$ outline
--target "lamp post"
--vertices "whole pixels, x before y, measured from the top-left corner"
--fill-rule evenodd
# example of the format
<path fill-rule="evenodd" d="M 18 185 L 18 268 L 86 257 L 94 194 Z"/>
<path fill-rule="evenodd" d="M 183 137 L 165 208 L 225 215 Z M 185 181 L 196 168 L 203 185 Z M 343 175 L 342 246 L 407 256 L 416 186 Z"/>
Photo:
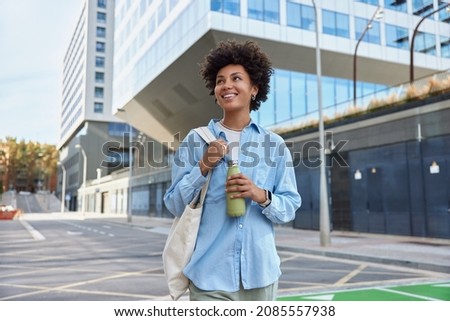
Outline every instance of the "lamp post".
<path fill-rule="evenodd" d="M 379 7 L 378 7 L 372 16 L 358 40 L 355 49 L 353 59 L 353 106 L 356 107 L 357 85 L 356 87 L 357 71 L 357 52 L 359 45 L 366 33 L 371 27 L 372 29 L 372 23 L 375 18 L 380 20 L 383 16 L 383 10 Z"/>
<path fill-rule="evenodd" d="M 437 9 L 426 15 L 422 17 L 414 29 L 411 41 L 410 50 L 410 84 L 412 84 L 414 80 L 414 44 L 416 35 L 418 31 L 418 29 L 422 22 L 427 18 L 443 9 L 447 9 L 447 11 L 450 11 L 450 3 L 447 5 Z"/>
<path fill-rule="evenodd" d="M 131 185 L 132 179 L 132 163 L 133 165 L 132 156 L 132 127 L 128 121 L 129 141 L 129 187 L 128 194 L 127 215 L 127 221 L 128 223 L 132 222 L 132 183 Z M 126 113 L 126 109 L 121 108 L 116 109 L 120 112 L 122 112 Z"/>
<path fill-rule="evenodd" d="M 85 216 L 86 208 L 86 186 L 87 166 L 87 157 L 85 152 L 83 148 L 80 144 L 76 144 L 75 147 L 76 148 L 80 149 L 83 157 L 83 190 L 82 209 L 82 215 Z"/>
<path fill-rule="evenodd" d="M 316 7 L 315 0 L 311 0 L 313 5 L 315 17 L 316 41 L 316 65 L 317 81 L 318 99 L 319 121 L 320 158 L 320 234 L 320 242 L 321 246 L 330 246 L 330 220 L 328 198 L 328 192 L 326 174 L 325 146 L 324 131 L 324 124 L 322 106 L 322 95 L 321 72 L 321 56 L 319 42 L 319 30 L 317 9 Z"/>
<path fill-rule="evenodd" d="M 57 163 L 60 165 L 63 172 L 62 185 L 61 203 L 61 213 L 64 213 L 65 211 L 65 201 L 66 183 L 66 170 L 64 164 L 63 164 L 60 162 Z"/>

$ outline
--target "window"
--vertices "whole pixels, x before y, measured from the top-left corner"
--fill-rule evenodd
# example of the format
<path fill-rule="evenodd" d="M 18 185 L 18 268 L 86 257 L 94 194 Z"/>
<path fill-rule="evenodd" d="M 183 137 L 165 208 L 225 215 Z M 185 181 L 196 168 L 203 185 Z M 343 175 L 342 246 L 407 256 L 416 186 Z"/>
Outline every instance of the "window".
<path fill-rule="evenodd" d="M 342 37 L 349 38 L 349 18 L 347 15 L 327 10 L 322 10 L 323 22 L 323 33 Z"/>
<path fill-rule="evenodd" d="M 441 56 L 445 58 L 450 58 L 450 37 L 446 37 L 442 36 L 440 37 L 441 45 Z"/>
<path fill-rule="evenodd" d="M 276 116 L 276 121 L 281 122 L 289 120 L 291 117 L 291 103 L 290 99 L 291 97 L 290 76 L 290 72 L 283 70 L 278 70 L 275 74 L 274 89 Z"/>
<path fill-rule="evenodd" d="M 108 123 L 108 134 L 111 136 L 123 136 L 124 133 L 128 131 L 128 125 L 123 123 L 119 123 L 111 122 L 112 123 Z"/>
<path fill-rule="evenodd" d="M 377 7 L 378 3 L 378 0 L 355 0 L 358 2 L 364 3 L 372 5 L 376 5 Z"/>
<path fill-rule="evenodd" d="M 103 57 L 98 57 L 97 55 L 95 62 L 95 66 L 98 67 L 103 68 L 105 65 L 105 58 Z"/>
<path fill-rule="evenodd" d="M 177 5 L 179 1 L 180 0 L 170 0 L 169 3 L 169 11 L 172 11 Z"/>
<path fill-rule="evenodd" d="M 103 98 L 104 96 L 104 89 L 101 87 L 95 87 L 95 97 L 98 98 Z"/>
<path fill-rule="evenodd" d="M 443 22 L 450 23 L 450 12 L 448 6 L 447 9 L 443 9 L 439 11 L 439 20 Z M 443 6 L 447 6 L 447 3 L 441 2 L 440 1 L 439 8 L 442 8 Z"/>
<path fill-rule="evenodd" d="M 94 113 L 103 113 L 103 106 L 104 106 L 102 102 L 95 102 L 94 105 Z"/>
<path fill-rule="evenodd" d="M 291 96 L 292 94 L 291 100 L 292 104 L 291 108 L 292 110 L 292 114 L 293 118 L 305 115 L 306 111 L 306 92 L 305 81 L 306 75 L 303 73 L 291 72 Z"/>
<path fill-rule="evenodd" d="M 413 14 L 415 15 L 422 16 L 422 17 L 432 12 L 433 10 L 433 0 L 413 0 Z M 428 18 L 433 19 L 433 15 Z"/>
<path fill-rule="evenodd" d="M 335 83 L 335 79 L 330 77 L 323 77 L 322 80 L 322 92 L 327 93 L 326 95 L 322 95 L 322 103 L 324 107 L 334 106 L 335 104 L 336 90 Z"/>
<path fill-rule="evenodd" d="M 267 0 L 248 0 L 248 17 L 252 19 L 261 20 L 266 22 L 275 23 L 279 23 L 279 1 Z"/>
<path fill-rule="evenodd" d="M 150 37 L 154 32 L 156 28 L 156 19 L 154 14 L 149 20 L 147 26 L 147 37 Z"/>
<path fill-rule="evenodd" d="M 105 43 L 103 42 L 97 41 L 96 44 L 96 51 L 99 52 L 105 52 Z"/>
<path fill-rule="evenodd" d="M 351 99 L 353 94 L 351 89 L 353 86 L 353 82 L 349 80 L 336 78 L 335 81 L 335 87 L 336 85 L 335 92 L 336 94 L 335 99 L 335 104 L 339 104 L 347 101 Z"/>
<path fill-rule="evenodd" d="M 405 49 L 408 50 L 409 48 L 409 42 L 408 29 L 393 25 L 386 24 L 386 44 L 387 46 L 401 49 Z"/>
<path fill-rule="evenodd" d="M 436 55 L 436 48 L 435 35 L 433 34 L 422 32 L 418 32 L 416 35 L 414 46 L 414 51 L 416 52 L 420 52 L 425 54 Z"/>
<path fill-rule="evenodd" d="M 97 0 L 97 6 L 100 8 L 106 8 L 106 0 Z"/>
<path fill-rule="evenodd" d="M 106 28 L 102 27 L 97 27 L 96 32 L 97 37 L 101 38 L 105 38 L 106 36 Z"/>
<path fill-rule="evenodd" d="M 262 126 L 267 126 L 272 125 L 276 122 L 276 118 L 274 103 L 273 91 L 271 91 L 268 95 L 268 99 L 266 100 L 258 111 L 259 117 L 259 124 Z M 270 83 L 270 87 L 273 88 L 274 86 L 274 77 L 271 77 Z"/>
<path fill-rule="evenodd" d="M 386 9 L 388 9 L 401 12 L 407 12 L 407 0 L 384 0 L 384 5 Z"/>
<path fill-rule="evenodd" d="M 106 23 L 106 13 L 101 12 L 97 12 L 97 22 L 104 23 Z"/>
<path fill-rule="evenodd" d="M 314 112 L 318 110 L 318 98 L 317 83 L 317 79 L 316 75 L 311 74 L 307 74 L 306 77 L 306 103 L 307 113 L 309 113 Z"/>
<path fill-rule="evenodd" d="M 314 117 L 318 110 L 317 79 L 316 75 L 302 73 L 286 70 L 276 69 L 270 81 L 270 87 L 274 89 L 269 93 L 267 101 L 261 104 L 261 108 L 257 111 L 255 119 L 261 127 L 269 126 L 289 120 L 298 120 L 306 115 L 311 115 Z M 323 105 L 329 111 L 344 107 L 353 95 L 353 81 L 346 79 L 335 78 L 329 77 L 323 77 L 323 83 L 322 91 Z M 387 86 L 370 83 L 357 82 L 357 92 L 359 96 L 371 94 L 377 91 L 386 90 Z"/>
<path fill-rule="evenodd" d="M 286 9 L 287 9 L 287 25 L 293 27 L 299 28 L 312 31 L 315 31 L 315 16 L 313 7 L 300 4 L 293 2 L 288 1 Z"/>
<path fill-rule="evenodd" d="M 160 5 L 158 9 L 158 20 L 157 24 L 159 25 L 165 20 L 166 16 L 166 3 L 164 0 Z"/>
<path fill-rule="evenodd" d="M 374 20 L 371 24 L 371 28 L 368 29 L 362 40 L 363 41 L 376 44 L 380 44 L 381 43 L 380 36 L 380 23 Z M 364 31 L 367 27 L 369 20 L 367 19 L 359 18 L 355 18 L 355 24 L 356 32 L 355 39 L 360 39 L 361 36 Z"/>
<path fill-rule="evenodd" d="M 128 152 L 125 150 L 121 148 L 117 148 L 113 143 L 109 143 L 109 144 L 106 148 L 106 154 L 104 159 L 102 163 L 106 163 L 106 167 L 111 168 L 127 167 L 129 165 L 128 158 Z"/>
<path fill-rule="evenodd" d="M 95 72 L 95 81 L 98 83 L 104 83 L 104 73 L 102 72 Z"/>
<path fill-rule="evenodd" d="M 240 14 L 240 0 L 211 0 L 211 10 L 214 11 L 239 16 Z"/>

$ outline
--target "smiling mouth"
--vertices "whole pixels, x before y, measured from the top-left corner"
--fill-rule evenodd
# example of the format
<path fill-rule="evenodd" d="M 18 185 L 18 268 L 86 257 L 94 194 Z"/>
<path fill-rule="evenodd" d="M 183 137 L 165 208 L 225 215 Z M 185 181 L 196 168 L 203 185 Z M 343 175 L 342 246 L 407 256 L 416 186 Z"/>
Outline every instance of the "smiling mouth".
<path fill-rule="evenodd" d="M 230 99 L 238 95 L 236 94 L 226 94 L 221 96 L 223 97 L 221 98 L 226 99 Z"/>

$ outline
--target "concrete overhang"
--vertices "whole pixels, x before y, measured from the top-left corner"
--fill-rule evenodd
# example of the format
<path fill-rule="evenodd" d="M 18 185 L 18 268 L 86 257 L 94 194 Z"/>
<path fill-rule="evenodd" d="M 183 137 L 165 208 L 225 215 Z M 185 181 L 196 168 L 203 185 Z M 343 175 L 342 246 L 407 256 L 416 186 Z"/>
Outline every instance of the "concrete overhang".
<path fill-rule="evenodd" d="M 219 106 L 215 104 L 214 97 L 210 96 L 199 74 L 199 64 L 203 58 L 219 41 L 231 38 L 239 40 L 245 40 L 250 38 L 231 33 L 210 30 L 151 82 L 135 95 L 133 99 L 123 106 L 124 112 L 117 112 L 115 115 L 152 138 L 160 142 L 167 143 L 169 147 L 176 148 L 180 140 L 184 138 L 191 128 L 206 125 L 211 118 L 222 118 L 222 112 Z M 284 69 L 307 73 L 315 74 L 316 68 L 316 52 L 315 47 L 305 47 L 277 41 L 254 38 L 269 56 L 275 68 Z M 402 64 L 358 56 L 358 81 L 363 81 L 383 84 L 391 86 L 407 82 L 409 75 L 409 61 Z M 353 54 L 347 54 L 325 50 L 321 50 L 322 68 L 322 75 L 326 76 L 353 79 Z M 436 70 L 416 67 L 415 72 L 416 78 L 436 72 Z"/>

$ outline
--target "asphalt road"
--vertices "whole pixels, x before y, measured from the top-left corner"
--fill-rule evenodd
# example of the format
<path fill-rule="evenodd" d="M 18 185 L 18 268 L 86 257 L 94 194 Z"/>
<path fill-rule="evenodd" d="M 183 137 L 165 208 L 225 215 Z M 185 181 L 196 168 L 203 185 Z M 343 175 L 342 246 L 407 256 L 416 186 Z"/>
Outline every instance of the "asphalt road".
<path fill-rule="evenodd" d="M 98 220 L 26 220 L 0 221 L 0 300 L 35 301 L 66 301 L 89 301 L 170 300 L 164 278 L 162 267 L 161 255 L 166 236 L 157 229 L 151 230 Z M 430 281 L 441 276 L 435 272 L 371 263 L 282 251 L 280 253 L 283 274 L 279 284 L 279 296 L 334 290 L 378 286 L 382 284 L 404 284 Z"/>

